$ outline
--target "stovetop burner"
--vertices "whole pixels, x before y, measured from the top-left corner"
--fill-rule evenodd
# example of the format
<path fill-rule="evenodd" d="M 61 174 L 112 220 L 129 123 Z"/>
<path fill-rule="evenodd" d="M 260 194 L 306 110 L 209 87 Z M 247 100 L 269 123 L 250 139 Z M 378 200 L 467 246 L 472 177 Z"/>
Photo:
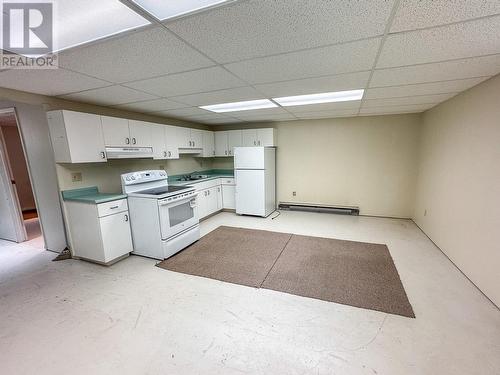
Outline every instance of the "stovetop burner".
<path fill-rule="evenodd" d="M 136 192 L 140 194 L 155 195 L 162 195 L 179 191 L 188 189 L 191 187 L 181 186 L 166 186 L 162 187 L 154 188 L 140 191 Z"/>

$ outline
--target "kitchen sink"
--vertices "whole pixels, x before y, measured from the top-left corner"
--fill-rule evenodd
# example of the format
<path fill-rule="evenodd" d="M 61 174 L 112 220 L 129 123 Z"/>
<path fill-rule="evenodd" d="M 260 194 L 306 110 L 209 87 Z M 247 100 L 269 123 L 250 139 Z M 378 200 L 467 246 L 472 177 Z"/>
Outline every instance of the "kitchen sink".
<path fill-rule="evenodd" d="M 210 177 L 207 175 L 187 175 L 189 176 L 184 176 L 179 179 L 179 181 L 194 181 L 204 179 Z"/>

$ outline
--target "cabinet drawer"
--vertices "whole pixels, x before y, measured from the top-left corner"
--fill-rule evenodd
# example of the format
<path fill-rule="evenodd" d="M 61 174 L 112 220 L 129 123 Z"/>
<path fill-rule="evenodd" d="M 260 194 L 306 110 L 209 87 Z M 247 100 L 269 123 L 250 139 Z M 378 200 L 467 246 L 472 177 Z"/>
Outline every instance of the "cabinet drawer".
<path fill-rule="evenodd" d="M 233 178 L 221 178 L 220 181 L 221 179 L 221 184 L 224 185 L 235 185 L 235 179 Z"/>
<path fill-rule="evenodd" d="M 98 211 L 98 216 L 101 217 L 121 212 L 127 211 L 128 209 L 127 199 L 122 199 L 120 200 L 119 200 L 103 203 L 97 205 Z"/>
<path fill-rule="evenodd" d="M 190 185 L 195 187 L 196 191 L 199 191 L 211 188 L 215 186 L 220 185 L 220 183 L 219 179 L 214 179 L 206 181 L 191 183 Z"/>

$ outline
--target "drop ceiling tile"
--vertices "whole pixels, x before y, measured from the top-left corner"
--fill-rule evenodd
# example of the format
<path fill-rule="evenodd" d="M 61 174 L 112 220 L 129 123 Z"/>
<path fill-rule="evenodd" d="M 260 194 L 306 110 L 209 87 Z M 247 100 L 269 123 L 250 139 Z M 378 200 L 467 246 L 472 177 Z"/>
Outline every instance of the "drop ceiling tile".
<path fill-rule="evenodd" d="M 342 74 L 339 75 L 288 81 L 255 85 L 256 89 L 271 98 L 277 97 L 312 94 L 324 92 L 350 90 L 364 88 L 369 80 L 370 71 L 363 72 Z"/>
<path fill-rule="evenodd" d="M 211 112 L 201 109 L 197 107 L 187 107 L 189 108 L 176 109 L 164 111 L 154 112 L 155 116 L 157 114 L 162 115 L 179 117 L 208 116 L 212 113 Z"/>
<path fill-rule="evenodd" d="M 168 27 L 187 41 L 220 63 L 224 63 L 302 49 L 355 40 L 382 35 L 394 1 L 378 0 L 343 0 L 335 1 L 313 0 L 255 0 L 253 1 L 244 1 L 235 5 L 216 9 L 167 23 Z"/>
<path fill-rule="evenodd" d="M 238 111 L 226 113 L 232 117 L 245 119 L 244 118 L 264 116 L 282 116 L 287 117 L 291 115 L 287 111 L 280 107 L 273 107 L 275 108 L 270 108 L 251 110 L 242 111 Z"/>
<path fill-rule="evenodd" d="M 221 118 L 219 119 L 202 119 L 197 121 L 205 124 L 216 125 L 223 124 L 240 123 L 245 121 L 233 118 Z"/>
<path fill-rule="evenodd" d="M 220 121 L 212 121 L 214 122 L 208 121 L 203 122 L 206 124 L 208 124 L 214 126 L 228 124 L 241 124 L 247 122 L 247 121 L 233 118 L 231 119 Z"/>
<path fill-rule="evenodd" d="M 0 87 L 12 89 L 50 96 L 61 95 L 74 92 L 82 91 L 90 89 L 103 87 L 112 85 L 111 83 L 62 69 L 42 70 L 14 70 L 4 71 L 0 73 Z"/>
<path fill-rule="evenodd" d="M 102 105 L 115 105 L 139 101 L 156 99 L 156 97 L 142 92 L 125 87 L 117 85 L 80 92 L 61 96 L 64 99 L 84 102 Z"/>
<path fill-rule="evenodd" d="M 450 93 L 446 94 L 426 95 L 421 96 L 405 97 L 393 98 L 377 99 L 365 100 L 362 105 L 362 108 L 378 107 L 397 106 L 407 105 L 434 104 L 440 103 L 447 100 L 452 97 L 456 95 L 456 93 Z"/>
<path fill-rule="evenodd" d="M 271 114 L 267 115 L 257 115 L 249 117 L 243 117 L 238 119 L 247 122 L 255 122 L 276 121 L 292 121 L 297 120 L 297 118 L 291 115 L 274 115 Z"/>
<path fill-rule="evenodd" d="M 261 99 L 266 98 L 252 87 L 240 87 L 230 89 L 220 90 L 203 93 L 187 95 L 183 96 L 173 97 L 171 99 L 194 106 L 208 105 L 232 102 Z"/>
<path fill-rule="evenodd" d="M 254 84 L 293 80 L 305 78 L 371 70 L 380 42 L 380 37 L 356 42 L 279 55 L 261 58 L 225 65 L 231 71 L 244 80 Z"/>
<path fill-rule="evenodd" d="M 390 106 L 380 107 L 373 107 L 361 108 L 360 114 L 364 115 L 377 114 L 387 114 L 410 113 L 417 113 L 425 111 L 435 106 L 437 104 L 419 104 L 415 105 Z"/>
<path fill-rule="evenodd" d="M 342 110 L 332 111 L 310 112 L 306 112 L 298 114 L 296 115 L 300 119 L 316 119 L 329 118 L 344 117 L 348 117 L 357 116 L 359 110 L 355 109 L 353 110 Z"/>
<path fill-rule="evenodd" d="M 390 32 L 396 32 L 436 26 L 450 23 L 463 21 L 480 17 L 488 16 L 500 13 L 500 2 L 496 0 L 422 0 L 418 1 L 412 0 L 403 0 L 400 4 L 391 27 Z"/>
<path fill-rule="evenodd" d="M 137 89 L 164 97 L 170 97 L 211 91 L 244 86 L 246 84 L 219 66 L 203 69 L 193 71 L 175 74 L 144 80 L 128 83 L 124 85 Z"/>
<path fill-rule="evenodd" d="M 382 87 L 431 82 L 453 80 L 477 77 L 485 77 L 495 75 L 500 72 L 500 54 L 497 55 L 443 62 L 396 68 L 375 70 L 369 87 Z"/>
<path fill-rule="evenodd" d="M 201 68 L 213 65 L 211 61 L 173 35 L 162 27 L 155 27 L 143 31 L 131 33 L 118 38 L 110 39 L 84 47 L 66 51 L 59 54 L 59 65 L 75 71 L 86 73 L 95 77 L 118 83 L 126 82 Z"/>
<path fill-rule="evenodd" d="M 155 100 L 151 100 L 131 103 L 123 104 L 115 106 L 116 108 L 147 113 L 152 112 L 166 111 L 167 110 L 184 108 L 188 107 L 187 105 L 180 103 L 167 99 L 157 99 Z"/>
<path fill-rule="evenodd" d="M 412 31 L 404 33 L 389 35 L 384 44 L 377 66 L 378 68 L 410 65 L 456 59 L 500 53 L 500 44 L 498 40 L 498 32 L 500 28 L 500 15 L 495 17 L 463 23 L 423 30 Z"/>
<path fill-rule="evenodd" d="M 329 111 L 341 110 L 354 109 L 358 109 L 362 101 L 358 100 L 356 101 L 339 102 L 316 104 L 308 105 L 294 106 L 286 107 L 286 110 L 292 113 L 297 114 L 310 112 Z"/>
<path fill-rule="evenodd" d="M 394 98 L 421 95 L 425 95 L 449 93 L 457 93 L 473 87 L 486 79 L 487 78 L 470 78 L 468 79 L 456 80 L 440 82 L 436 82 L 417 84 L 399 86 L 376 88 L 371 88 L 367 90 L 364 96 L 365 99 Z"/>

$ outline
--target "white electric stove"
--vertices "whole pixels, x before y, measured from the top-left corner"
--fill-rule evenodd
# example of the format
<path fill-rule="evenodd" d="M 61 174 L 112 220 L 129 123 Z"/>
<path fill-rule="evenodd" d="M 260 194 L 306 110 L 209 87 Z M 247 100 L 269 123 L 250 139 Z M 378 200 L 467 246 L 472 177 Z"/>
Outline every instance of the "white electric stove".
<path fill-rule="evenodd" d="M 175 254 L 200 238 L 199 221 L 197 206 L 197 194 L 194 187 L 188 186 L 169 186 L 167 172 L 162 170 L 151 170 L 128 173 L 121 176 L 123 194 L 127 194 L 134 249 L 133 254 L 159 259 L 165 259 Z"/>

